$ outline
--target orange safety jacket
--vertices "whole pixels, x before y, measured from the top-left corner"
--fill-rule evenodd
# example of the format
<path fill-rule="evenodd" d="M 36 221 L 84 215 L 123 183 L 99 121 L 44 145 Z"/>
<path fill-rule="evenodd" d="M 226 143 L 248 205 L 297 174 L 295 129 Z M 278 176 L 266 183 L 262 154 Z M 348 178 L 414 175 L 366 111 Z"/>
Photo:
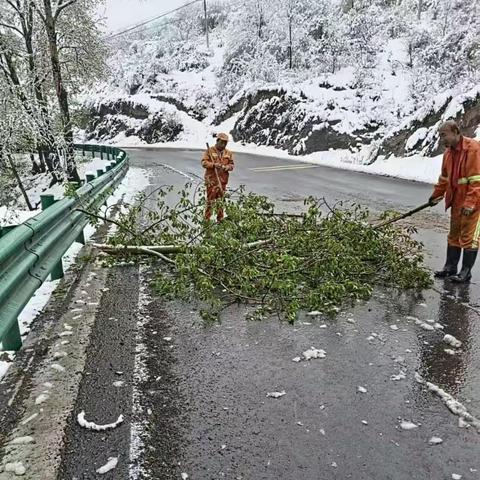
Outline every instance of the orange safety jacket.
<path fill-rule="evenodd" d="M 477 209 L 480 205 L 480 143 L 470 138 L 462 137 L 461 148 L 457 153 L 454 149 L 449 148 L 444 152 L 441 175 L 434 189 L 432 198 L 443 198 L 445 195 L 446 209 L 450 208 L 453 203 L 462 208 L 468 208 Z"/>
<path fill-rule="evenodd" d="M 205 170 L 205 180 L 207 185 L 216 187 L 219 182 L 223 186 L 227 185 L 229 177 L 229 173 L 234 169 L 233 153 L 230 150 L 226 149 L 221 152 L 214 146 L 205 151 L 202 160 L 202 165 Z M 227 167 L 227 171 L 220 168 L 215 168 L 215 165 L 223 165 Z"/>

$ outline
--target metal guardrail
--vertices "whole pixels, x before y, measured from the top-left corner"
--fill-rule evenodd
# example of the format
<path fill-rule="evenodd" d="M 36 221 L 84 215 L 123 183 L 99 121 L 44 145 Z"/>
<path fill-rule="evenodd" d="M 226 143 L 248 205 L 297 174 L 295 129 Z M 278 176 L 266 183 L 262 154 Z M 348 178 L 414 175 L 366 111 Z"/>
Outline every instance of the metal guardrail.
<path fill-rule="evenodd" d="M 85 181 L 72 196 L 56 201 L 52 195 L 41 195 L 42 209 L 41 213 L 9 231 L 0 238 L 0 340 L 4 350 L 19 350 L 22 344 L 18 321 L 18 317 L 30 299 L 50 274 L 53 281 L 63 277 L 62 257 L 74 242 L 85 243 L 83 230 L 89 221 L 89 216 L 76 209 L 88 210 L 100 207 L 125 175 L 128 169 L 128 156 L 125 151 L 114 147 L 91 145 L 75 145 L 76 151 L 81 151 L 84 156 L 90 151 L 93 158 L 97 154 L 110 161 L 105 170 L 97 170 L 96 175 L 87 174 Z"/>

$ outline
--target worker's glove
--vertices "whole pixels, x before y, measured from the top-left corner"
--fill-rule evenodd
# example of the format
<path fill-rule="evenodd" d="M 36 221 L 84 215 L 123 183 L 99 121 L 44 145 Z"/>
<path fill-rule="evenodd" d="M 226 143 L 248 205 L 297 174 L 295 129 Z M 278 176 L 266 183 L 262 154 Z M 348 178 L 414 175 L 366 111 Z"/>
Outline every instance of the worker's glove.
<path fill-rule="evenodd" d="M 463 215 L 468 217 L 472 215 L 474 213 L 475 209 L 470 207 L 465 207 L 463 208 L 462 209 L 462 213 Z"/>
<path fill-rule="evenodd" d="M 431 196 L 428 201 L 429 206 L 434 206 L 438 204 L 442 199 L 442 197 L 434 198 L 436 197 Z"/>

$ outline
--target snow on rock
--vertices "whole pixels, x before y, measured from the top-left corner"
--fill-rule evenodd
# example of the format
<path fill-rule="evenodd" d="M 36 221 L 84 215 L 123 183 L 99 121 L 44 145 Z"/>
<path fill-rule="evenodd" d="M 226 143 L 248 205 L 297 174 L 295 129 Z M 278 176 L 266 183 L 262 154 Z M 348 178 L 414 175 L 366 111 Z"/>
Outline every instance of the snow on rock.
<path fill-rule="evenodd" d="M 445 350 L 443 351 L 449 355 L 457 355 L 457 351 L 456 351 L 452 349 L 443 349 Z"/>
<path fill-rule="evenodd" d="M 99 425 L 93 422 L 85 420 L 85 412 L 83 411 L 77 415 L 77 421 L 80 426 L 89 430 L 99 431 L 103 431 L 113 429 L 117 427 L 122 423 L 123 423 L 124 419 L 123 415 L 120 415 L 115 423 L 107 424 L 103 425 Z"/>
<path fill-rule="evenodd" d="M 428 133 L 428 128 L 424 127 L 422 127 L 415 131 L 408 139 L 406 143 L 405 148 L 406 151 L 410 151 L 412 150 L 420 143 L 425 139 Z"/>
<path fill-rule="evenodd" d="M 105 465 L 96 470 L 97 473 L 102 475 L 109 472 L 117 467 L 118 463 L 118 457 L 110 457 Z"/>
<path fill-rule="evenodd" d="M 396 325 L 390 325 L 390 329 L 395 331 L 399 329 L 400 328 Z"/>
<path fill-rule="evenodd" d="M 432 437 L 431 437 L 428 443 L 431 445 L 438 445 L 443 443 L 443 439 L 439 437 L 434 436 Z"/>
<path fill-rule="evenodd" d="M 453 473 L 452 475 L 452 479 L 455 480 L 460 480 L 462 479 L 462 475 Z"/>
<path fill-rule="evenodd" d="M 269 398 L 275 398 L 275 399 L 283 397 L 286 393 L 283 389 L 283 391 L 279 391 L 269 392 L 265 395 Z"/>
<path fill-rule="evenodd" d="M 292 361 L 297 363 L 301 361 L 301 357 L 296 357 L 292 359 Z"/>
<path fill-rule="evenodd" d="M 452 335 L 448 334 L 446 334 L 443 339 L 444 342 L 449 344 L 450 345 L 455 348 L 460 348 L 462 344 L 462 342 L 457 339 Z"/>
<path fill-rule="evenodd" d="M 23 465 L 22 462 L 13 462 L 11 463 L 7 463 L 5 466 L 5 471 L 13 473 L 18 476 L 22 476 L 26 474 L 26 469 Z"/>
<path fill-rule="evenodd" d="M 362 386 L 358 386 L 358 392 L 363 393 L 367 393 L 367 389 L 366 388 Z"/>
<path fill-rule="evenodd" d="M 421 375 L 417 372 L 414 377 L 418 383 L 426 386 L 428 390 L 437 395 L 451 412 L 459 417 L 466 425 L 470 425 L 474 427 L 480 432 L 480 420 L 475 417 L 470 413 L 468 411 L 464 405 L 458 401 L 451 395 L 438 386 L 430 382 L 425 381 Z"/>
<path fill-rule="evenodd" d="M 184 472 L 184 473 L 181 474 L 182 480 L 186 480 L 190 477 L 189 476 L 188 474 Z"/>
<path fill-rule="evenodd" d="M 305 315 L 313 317 L 322 315 L 323 314 L 319 311 L 313 311 L 309 312 Z"/>
<path fill-rule="evenodd" d="M 324 358 L 326 357 L 326 353 L 325 351 L 321 349 L 317 349 L 313 347 L 311 347 L 311 348 L 303 352 L 303 354 L 302 354 L 307 361 L 312 360 L 310 359 Z"/>
<path fill-rule="evenodd" d="M 412 430 L 418 428 L 418 425 L 410 421 L 406 421 L 404 420 L 400 423 L 400 427 L 404 430 Z"/>

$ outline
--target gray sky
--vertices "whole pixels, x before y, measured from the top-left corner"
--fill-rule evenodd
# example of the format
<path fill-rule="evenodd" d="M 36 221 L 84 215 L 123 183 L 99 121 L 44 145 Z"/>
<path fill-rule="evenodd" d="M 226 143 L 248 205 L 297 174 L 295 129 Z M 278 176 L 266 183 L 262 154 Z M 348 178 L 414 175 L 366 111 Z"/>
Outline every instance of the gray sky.
<path fill-rule="evenodd" d="M 116 31 L 151 18 L 185 4 L 190 0 L 106 0 L 106 7 L 100 9 L 100 14 L 106 16 L 106 26 L 108 31 Z"/>

